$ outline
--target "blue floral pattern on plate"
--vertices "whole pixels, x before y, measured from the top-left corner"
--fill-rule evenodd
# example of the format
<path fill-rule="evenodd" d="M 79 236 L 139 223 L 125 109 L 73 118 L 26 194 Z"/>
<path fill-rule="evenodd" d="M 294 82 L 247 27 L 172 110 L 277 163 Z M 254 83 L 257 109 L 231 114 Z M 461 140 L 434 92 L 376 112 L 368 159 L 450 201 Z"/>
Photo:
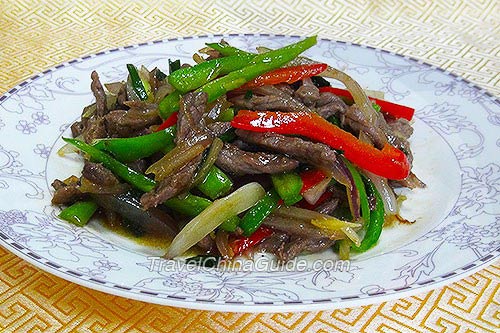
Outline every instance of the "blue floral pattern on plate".
<path fill-rule="evenodd" d="M 62 64 L 35 76 L 0 96 L 0 244 L 39 267 L 57 275 L 88 287 L 123 296 L 161 304 L 226 311 L 266 311 L 307 310 L 366 304 L 422 291 L 470 274 L 498 257 L 500 244 L 500 192 L 499 139 L 500 109 L 498 100 L 479 88 L 455 75 L 413 59 L 369 47 L 323 39 L 305 54 L 346 71 L 365 87 L 384 92 L 388 100 L 413 106 L 416 110 L 415 135 L 412 142 L 415 152 L 415 172 L 429 185 L 427 189 L 410 193 L 402 213 L 416 220 L 414 224 L 385 230 L 378 248 L 352 259 L 348 270 L 242 271 L 223 271 L 211 269 L 185 270 L 152 270 L 144 249 L 126 245 L 93 227 L 77 228 L 57 219 L 58 209 L 50 205 L 52 179 L 80 171 L 81 161 L 76 157 L 59 157 L 55 152 L 62 146 L 61 135 L 69 135 L 68 125 L 79 117 L 82 108 L 94 100 L 90 91 L 90 72 L 95 69 L 100 73 L 103 82 L 122 80 L 126 75 L 125 64 L 129 62 L 149 67 L 167 68 L 169 58 L 189 62 L 191 54 L 208 42 L 224 38 L 236 46 L 250 50 L 261 44 L 274 48 L 296 41 L 298 37 L 259 35 L 227 35 L 194 37 L 152 42 L 110 50 Z M 327 252 L 318 256 L 304 256 L 305 260 L 331 259 L 335 254 Z"/>

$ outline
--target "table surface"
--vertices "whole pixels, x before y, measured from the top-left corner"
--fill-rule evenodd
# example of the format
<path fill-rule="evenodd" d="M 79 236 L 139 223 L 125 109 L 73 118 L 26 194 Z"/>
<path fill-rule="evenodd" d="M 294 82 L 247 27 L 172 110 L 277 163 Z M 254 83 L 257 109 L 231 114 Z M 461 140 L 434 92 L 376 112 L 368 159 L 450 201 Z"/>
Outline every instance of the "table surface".
<path fill-rule="evenodd" d="M 417 58 L 448 70 L 469 80 L 495 95 L 499 95 L 500 10 L 498 1 L 403 1 L 397 0 L 367 1 L 90 1 L 83 0 L 65 1 L 0 1 L 0 95 L 27 78 L 50 67 L 77 57 L 115 47 L 172 37 L 222 33 L 261 33 L 311 35 L 369 45 Z M 410 297 L 373 305 L 327 311 L 265 314 L 242 314 L 191 310 L 149 304 L 102 293 L 68 282 L 38 269 L 0 247 L 0 330 L 7 332 L 60 332 L 81 331 L 146 332 L 183 331 L 208 332 L 238 331 L 245 332 L 278 331 L 405 332 L 409 331 L 436 332 L 492 332 L 500 328 L 499 262 L 464 279 L 436 290 Z"/>

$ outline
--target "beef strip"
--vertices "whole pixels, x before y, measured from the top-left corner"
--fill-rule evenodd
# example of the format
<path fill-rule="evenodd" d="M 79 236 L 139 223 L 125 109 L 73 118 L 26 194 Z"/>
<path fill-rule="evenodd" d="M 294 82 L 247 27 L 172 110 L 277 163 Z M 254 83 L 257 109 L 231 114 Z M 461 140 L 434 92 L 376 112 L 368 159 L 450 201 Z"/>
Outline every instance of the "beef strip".
<path fill-rule="evenodd" d="M 82 172 L 82 176 L 90 181 L 95 184 L 103 186 L 111 186 L 119 184 L 119 181 L 111 171 L 103 166 L 102 164 L 96 163 L 91 162 L 86 160 Z"/>
<path fill-rule="evenodd" d="M 292 170 L 299 166 L 299 162 L 290 158 L 280 155 L 262 152 L 249 152 L 242 150 L 233 144 L 225 143 L 217 159 L 215 164 L 223 170 L 234 175 L 253 174 L 267 173 L 271 174 L 275 173 L 279 173 Z"/>
<path fill-rule="evenodd" d="M 82 132 L 85 143 L 90 143 L 96 139 L 103 138 L 107 137 L 106 124 L 104 118 L 95 115 L 89 118 Z"/>
<path fill-rule="evenodd" d="M 306 107 L 311 107 L 315 106 L 320 97 L 319 89 L 316 87 L 310 78 L 307 78 L 302 81 L 302 85 L 294 92 L 294 97 L 303 103 Z"/>
<path fill-rule="evenodd" d="M 246 99 L 245 95 L 239 95 L 232 97 L 229 101 L 241 108 L 253 110 L 272 110 L 288 112 L 310 112 L 311 110 L 302 103 L 276 87 L 270 86 L 263 86 L 255 89 L 254 88 L 252 97 Z"/>
<path fill-rule="evenodd" d="M 96 100 L 96 115 L 97 117 L 101 117 L 105 115 L 107 113 L 107 109 L 106 96 L 104 89 L 99 79 L 99 77 L 96 71 L 91 72 L 91 90 Z"/>
<path fill-rule="evenodd" d="M 255 251 L 260 252 L 264 252 L 274 254 L 283 253 L 285 246 L 286 242 L 288 242 L 290 238 L 288 234 L 276 231 L 272 235 L 265 239 L 260 243 L 255 246 Z"/>
<path fill-rule="evenodd" d="M 346 114 L 348 106 L 345 103 L 341 98 L 334 94 L 329 92 L 321 92 L 319 98 L 316 102 L 316 106 L 315 111 L 321 116 L 325 119 L 333 115 L 342 114 Z"/>
<path fill-rule="evenodd" d="M 235 133 L 243 140 L 251 144 L 254 144 L 265 148 L 269 150 L 285 154 L 300 161 L 311 165 L 329 169 L 330 170 L 335 167 L 337 158 L 337 153 L 332 149 L 326 145 L 321 143 L 315 143 L 296 137 L 291 137 L 274 133 L 261 133 L 237 129 Z"/>
<path fill-rule="evenodd" d="M 315 208 L 315 211 L 322 214 L 329 215 L 333 214 L 339 203 L 339 199 L 334 197 L 333 197 Z"/>
<path fill-rule="evenodd" d="M 55 205 L 68 205 L 73 203 L 80 199 L 84 196 L 80 190 L 79 191 L 79 186 L 78 182 L 74 181 L 66 183 L 57 179 L 51 184 L 55 190 L 51 202 Z M 78 178 L 75 177 L 77 181 Z"/>
<path fill-rule="evenodd" d="M 322 251 L 329 247 L 333 245 L 335 241 L 327 238 L 316 239 L 312 239 L 299 237 L 292 237 L 289 242 L 285 244 L 283 250 L 280 252 L 276 253 L 280 262 L 287 262 L 303 252 L 313 253 Z"/>
<path fill-rule="evenodd" d="M 153 207 L 155 207 L 159 204 L 181 193 L 191 186 L 193 178 L 202 159 L 202 155 L 199 155 L 192 160 L 185 166 L 177 172 L 162 180 L 155 189 L 142 195 L 141 199 L 141 203 L 145 210 Z"/>
<path fill-rule="evenodd" d="M 388 142 L 387 137 L 384 130 L 388 127 L 382 115 L 378 113 L 374 116 L 376 117 L 375 126 L 372 126 L 368 119 L 366 119 L 365 115 L 357 105 L 353 104 L 347 108 L 347 111 L 343 120 L 343 124 L 348 126 L 356 132 L 358 133 L 362 131 L 366 133 L 377 148 L 381 148 Z"/>
<path fill-rule="evenodd" d="M 212 239 L 210 235 L 206 235 L 205 237 L 200 240 L 197 244 L 198 247 L 203 250 L 206 254 L 209 253 L 214 253 L 218 251 L 216 245 L 215 241 Z"/>
<path fill-rule="evenodd" d="M 409 139 L 413 133 L 413 129 L 410 123 L 407 119 L 401 118 L 396 119 L 392 118 L 388 119 L 386 118 L 387 123 L 390 128 L 395 135 L 402 138 L 407 139 Z"/>
<path fill-rule="evenodd" d="M 200 92 L 193 92 L 185 95 L 180 102 L 180 108 L 178 113 L 177 128 L 175 143 L 177 144 L 191 137 L 203 134 L 205 132 L 202 126 L 202 121 L 205 111 L 208 97 L 206 93 Z"/>

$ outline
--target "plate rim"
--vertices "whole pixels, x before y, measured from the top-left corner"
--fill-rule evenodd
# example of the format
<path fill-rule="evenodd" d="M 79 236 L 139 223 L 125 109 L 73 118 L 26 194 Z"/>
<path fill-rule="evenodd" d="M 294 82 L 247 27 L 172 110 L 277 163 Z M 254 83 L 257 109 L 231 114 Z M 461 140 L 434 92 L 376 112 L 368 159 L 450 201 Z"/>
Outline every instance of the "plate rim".
<path fill-rule="evenodd" d="M 356 296 L 307 301 L 273 302 L 242 302 L 218 301 L 199 299 L 191 299 L 187 297 L 158 297 L 158 293 L 138 292 L 129 292 L 133 289 L 141 289 L 136 287 L 130 288 L 124 288 L 117 285 L 109 286 L 109 282 L 103 281 L 89 277 L 88 280 L 57 269 L 62 267 L 39 255 L 22 251 L 28 249 L 19 244 L 4 233 L 0 232 L 0 244 L 10 252 L 43 270 L 66 280 L 98 291 L 146 302 L 179 307 L 204 310 L 215 310 L 229 312 L 278 312 L 323 310 L 364 305 L 387 301 L 413 295 L 431 290 L 464 278 L 488 266 L 500 256 L 500 247 L 469 263 L 439 277 L 443 278 L 435 282 L 436 278 L 413 283 L 403 288 L 387 289 L 380 293 L 368 294 L 364 297 Z M 162 44 L 170 42 L 194 39 L 234 37 L 304 38 L 299 35 L 271 34 L 263 33 L 231 33 L 227 34 L 206 34 L 183 37 L 175 37 L 139 43 L 113 48 L 79 57 L 56 65 L 32 76 L 19 83 L 12 88 L 0 95 L 0 104 L 21 88 L 41 78 L 50 73 L 97 56 L 155 44 Z M 317 38 L 323 42 L 343 44 L 381 52 L 409 60 L 425 66 L 432 70 L 436 70 L 466 83 L 480 93 L 492 99 L 494 103 L 499 103 L 499 99 L 486 89 L 446 69 L 430 64 L 419 59 L 376 47 L 346 41 L 342 41 L 326 38 Z M 219 309 L 227 305 L 231 306 L 227 309 Z M 39 261 L 44 258 L 45 263 Z"/>

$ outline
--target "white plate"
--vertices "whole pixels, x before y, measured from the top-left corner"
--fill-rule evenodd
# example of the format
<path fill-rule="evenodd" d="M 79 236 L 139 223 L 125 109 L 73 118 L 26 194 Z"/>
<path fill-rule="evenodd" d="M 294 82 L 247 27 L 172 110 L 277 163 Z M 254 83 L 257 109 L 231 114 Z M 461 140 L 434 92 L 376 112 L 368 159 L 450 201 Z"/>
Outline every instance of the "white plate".
<path fill-rule="evenodd" d="M 40 268 L 75 283 L 109 293 L 153 303 L 192 308 L 227 311 L 304 311 L 361 305 L 410 295 L 457 280 L 489 264 L 499 255 L 500 229 L 499 104 L 490 94 L 455 75 L 418 61 L 378 49 L 321 39 L 306 55 L 347 71 L 365 87 L 386 92 L 386 99 L 417 108 L 412 141 L 415 156 L 414 171 L 429 186 L 425 189 L 412 191 L 404 205 L 404 216 L 417 221 L 412 225 L 401 225 L 384 231 L 379 246 L 353 259 L 348 270 L 332 261 L 322 269 L 310 269 L 315 259 L 336 260 L 331 252 L 306 257 L 309 269 L 297 266 L 290 271 L 266 270 L 262 264 L 254 270 L 227 271 L 166 266 L 150 268 L 153 261 L 148 256 L 162 251 L 141 246 L 99 229 L 95 222 L 84 228 L 77 228 L 53 217 L 58 211 L 50 205 L 52 180 L 79 171 L 79 161 L 72 157 L 60 158 L 55 152 L 62 144 L 60 135 L 69 133 L 67 126 L 78 118 L 83 107 L 93 101 L 90 89 L 90 72 L 97 69 L 103 82 L 122 80 L 126 75 L 126 62 L 167 69 L 169 58 L 190 62 L 190 56 L 207 42 L 225 39 L 236 46 L 250 50 L 260 45 L 277 47 L 297 41 L 298 37 L 259 35 L 223 35 L 165 40 L 110 50 L 61 64 L 27 80 L 0 97 L 0 244 L 14 253 Z"/>

